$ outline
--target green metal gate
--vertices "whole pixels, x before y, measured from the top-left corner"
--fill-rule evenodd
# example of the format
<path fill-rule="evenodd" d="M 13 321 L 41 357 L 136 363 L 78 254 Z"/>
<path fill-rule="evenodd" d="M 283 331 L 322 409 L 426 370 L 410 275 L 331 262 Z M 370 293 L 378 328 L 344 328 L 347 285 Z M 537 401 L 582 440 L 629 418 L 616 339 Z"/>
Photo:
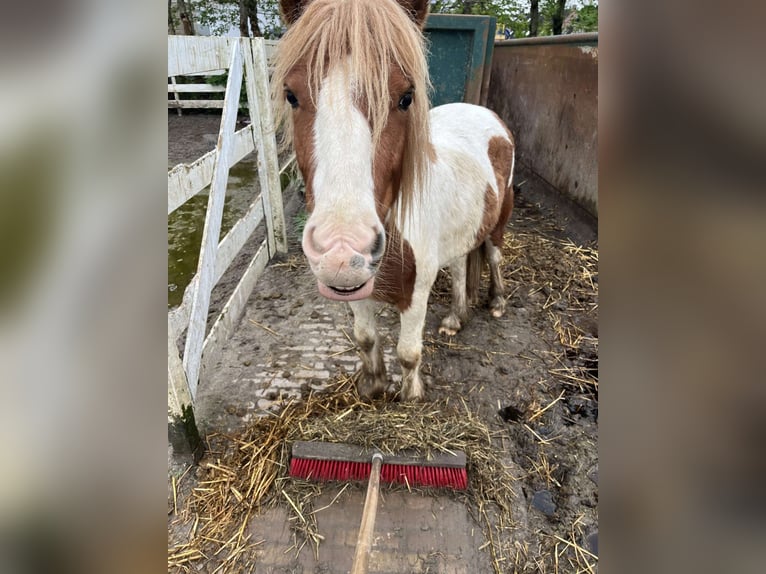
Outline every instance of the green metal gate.
<path fill-rule="evenodd" d="M 432 14 L 427 17 L 424 32 L 429 43 L 429 70 L 434 89 L 431 95 L 432 106 L 455 102 L 464 102 L 485 105 L 487 98 L 496 25 L 496 18 L 489 16 Z"/>

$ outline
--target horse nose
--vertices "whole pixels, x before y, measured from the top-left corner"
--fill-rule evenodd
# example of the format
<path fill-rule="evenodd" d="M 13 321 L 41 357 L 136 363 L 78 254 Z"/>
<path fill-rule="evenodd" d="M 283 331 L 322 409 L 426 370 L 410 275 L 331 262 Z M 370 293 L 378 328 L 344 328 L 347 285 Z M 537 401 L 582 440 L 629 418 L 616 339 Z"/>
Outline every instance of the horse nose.
<path fill-rule="evenodd" d="M 311 224 L 305 228 L 302 246 L 305 254 L 311 260 L 318 260 L 330 252 L 335 251 L 345 252 L 350 255 L 350 262 L 355 268 L 359 268 L 360 260 L 365 261 L 369 260 L 370 266 L 375 266 L 381 259 L 385 251 L 386 239 L 382 226 L 376 226 L 366 232 L 361 231 L 351 234 L 347 237 L 343 234 L 324 236 L 318 232 L 318 226 Z"/>
<path fill-rule="evenodd" d="M 310 225 L 305 228 L 302 247 L 304 252 L 309 259 L 318 259 L 326 250 L 320 245 L 318 245 L 315 239 L 315 234 L 316 226 Z"/>
<path fill-rule="evenodd" d="M 384 231 L 382 229 L 376 234 L 375 241 L 372 247 L 370 252 L 371 258 L 371 264 L 374 266 L 379 262 L 383 255 L 385 251 L 386 240 Z"/>

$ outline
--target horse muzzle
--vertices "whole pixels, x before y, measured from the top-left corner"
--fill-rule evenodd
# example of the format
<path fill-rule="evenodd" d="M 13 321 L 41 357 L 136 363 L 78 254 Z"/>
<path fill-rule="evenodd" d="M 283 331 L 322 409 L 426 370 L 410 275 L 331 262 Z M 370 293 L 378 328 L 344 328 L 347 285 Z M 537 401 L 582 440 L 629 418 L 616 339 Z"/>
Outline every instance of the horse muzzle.
<path fill-rule="evenodd" d="M 342 239 L 329 242 L 329 247 L 323 250 L 314 240 L 312 230 L 308 228 L 303 240 L 303 248 L 317 281 L 320 294 L 332 300 L 352 301 L 366 298 L 372 295 L 377 268 L 383 254 L 385 243 L 385 236 L 383 232 L 374 235 L 372 243 L 361 250 L 355 248 L 350 241 Z"/>
<path fill-rule="evenodd" d="M 333 300 L 350 301 L 360 300 L 370 297 L 373 291 L 375 278 L 373 276 L 364 283 L 360 285 L 348 288 L 333 286 L 328 285 L 317 279 L 318 292 L 325 297 Z"/>

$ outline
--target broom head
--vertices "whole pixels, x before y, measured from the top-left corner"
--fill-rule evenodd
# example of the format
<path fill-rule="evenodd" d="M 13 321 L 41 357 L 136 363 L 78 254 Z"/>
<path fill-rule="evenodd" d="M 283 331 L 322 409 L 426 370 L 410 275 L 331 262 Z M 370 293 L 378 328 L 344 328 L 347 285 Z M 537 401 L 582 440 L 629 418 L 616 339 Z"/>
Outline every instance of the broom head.
<path fill-rule="evenodd" d="M 298 441 L 293 444 L 289 473 L 293 477 L 310 480 L 329 481 L 368 480 L 371 471 L 373 451 L 355 445 L 336 443 Z M 463 490 L 467 488 L 466 456 L 461 450 L 450 453 L 440 453 L 428 460 L 406 453 L 394 455 L 383 454 L 383 462 L 381 468 L 381 480 L 387 483 L 399 483 L 411 486 L 419 486 Z"/>

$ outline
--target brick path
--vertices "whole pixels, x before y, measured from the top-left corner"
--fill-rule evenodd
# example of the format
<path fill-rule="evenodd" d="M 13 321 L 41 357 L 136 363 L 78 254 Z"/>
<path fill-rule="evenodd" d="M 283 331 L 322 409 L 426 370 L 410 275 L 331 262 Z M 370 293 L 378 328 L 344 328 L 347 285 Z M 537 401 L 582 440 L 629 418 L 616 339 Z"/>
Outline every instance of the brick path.
<path fill-rule="evenodd" d="M 480 528 L 474 524 L 463 504 L 445 497 L 430 497 L 417 492 L 393 491 L 388 493 L 384 490 L 379 504 L 369 568 L 370 573 L 390 574 L 407 572 L 441 574 L 482 574 L 492 572 L 487 552 L 479 549 L 485 541 Z M 334 505 L 316 514 L 319 531 L 326 539 L 320 544 L 318 561 L 310 548 L 304 547 L 297 558 L 287 519 L 287 511 L 280 508 L 255 519 L 251 526 L 254 541 L 264 540 L 259 547 L 259 559 L 255 572 L 272 574 L 292 572 L 334 574 L 347 573 L 351 567 L 364 500 L 364 490 L 355 489 L 344 493 Z M 330 503 L 338 492 L 336 487 L 326 488 L 316 501 L 316 508 L 321 508 Z"/>
<path fill-rule="evenodd" d="M 234 431 L 241 428 L 256 417 L 278 408 L 280 403 L 300 395 L 303 389 L 321 390 L 326 387 L 332 377 L 341 373 L 351 375 L 359 369 L 361 363 L 353 341 L 353 318 L 346 303 L 328 301 L 316 293 L 306 292 L 301 298 L 290 294 L 287 282 L 299 280 L 304 291 L 316 290 L 308 269 L 302 269 L 298 275 L 281 273 L 279 268 L 267 268 L 266 275 L 271 286 L 268 290 L 253 295 L 238 328 L 224 350 L 219 364 L 209 373 L 203 373 L 204 383 L 199 386 L 196 411 L 199 424 L 204 432 L 223 430 Z M 383 309 L 379 318 L 380 332 L 385 344 L 384 358 L 392 385 L 401 380 L 392 332 L 398 334 L 398 315 L 390 309 Z"/>

